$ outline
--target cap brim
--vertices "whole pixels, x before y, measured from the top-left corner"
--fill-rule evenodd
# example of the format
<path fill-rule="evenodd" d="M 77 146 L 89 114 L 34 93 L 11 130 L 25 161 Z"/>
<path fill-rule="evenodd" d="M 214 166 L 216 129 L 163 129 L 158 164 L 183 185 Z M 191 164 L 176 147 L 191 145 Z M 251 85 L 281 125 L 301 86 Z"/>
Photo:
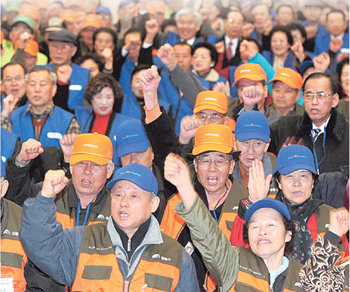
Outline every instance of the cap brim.
<path fill-rule="evenodd" d="M 247 211 L 245 217 L 246 222 L 248 222 L 254 213 L 258 210 L 264 208 L 270 208 L 275 210 L 289 220 L 291 219 L 290 213 L 288 211 L 287 206 L 286 208 L 282 208 L 277 202 L 278 202 L 282 204 L 284 203 L 277 201 L 274 200 L 276 199 L 267 200 L 263 199 L 254 203 Z"/>
<path fill-rule="evenodd" d="M 295 83 L 291 82 L 292 81 L 288 78 L 274 78 L 269 81 L 270 82 L 279 81 L 284 83 L 289 87 L 293 89 L 299 89 L 297 90 L 301 89 L 297 87 Z"/>
<path fill-rule="evenodd" d="M 229 153 L 225 153 L 232 156 L 232 160 L 233 160 L 237 161 L 239 158 L 239 154 L 240 156 L 241 151 L 232 151 Z M 186 157 L 191 160 L 192 160 L 197 156 L 191 153 L 186 153 Z M 211 151 L 208 151 L 204 152 L 199 154 L 202 154 L 208 152 L 213 152 Z M 198 153 L 197 155 L 199 155 Z"/>
<path fill-rule="evenodd" d="M 106 184 L 106 187 L 111 190 L 112 190 L 113 186 L 119 181 L 120 181 L 124 180 L 129 181 L 133 183 L 142 189 L 146 191 L 153 192 L 156 196 L 157 194 L 154 190 L 148 187 L 142 183 L 136 180 L 129 176 L 128 177 L 120 178 L 115 178 L 110 181 Z"/>
<path fill-rule="evenodd" d="M 148 141 L 143 141 L 145 142 L 140 142 L 136 143 L 121 145 L 122 146 L 117 145 L 117 153 L 119 158 L 131 153 L 139 153 L 147 151 L 147 150 L 149 146 L 150 145 Z"/>
<path fill-rule="evenodd" d="M 235 132 L 235 135 L 238 140 L 238 141 L 243 142 L 249 140 L 255 139 L 263 141 L 267 143 L 271 142 L 270 141 L 270 137 L 269 135 L 265 135 L 261 133 L 257 132 L 249 132 L 239 133 Z"/>
<path fill-rule="evenodd" d="M 266 81 L 263 77 L 263 79 L 260 77 L 254 76 L 256 75 L 250 76 L 246 75 L 248 76 L 243 76 L 233 82 L 232 87 L 234 87 L 237 82 L 242 79 L 246 79 L 254 81 Z"/>
<path fill-rule="evenodd" d="M 228 110 L 226 108 L 226 110 L 221 107 L 218 106 L 214 104 L 205 104 L 198 106 L 194 108 L 193 113 L 197 113 L 204 110 L 213 110 L 217 112 L 222 114 L 226 114 Z"/>
<path fill-rule="evenodd" d="M 285 175 L 286 175 L 297 170 L 304 170 L 302 169 L 308 170 L 313 173 L 316 174 L 317 174 L 316 169 L 307 164 L 292 164 L 294 165 L 289 165 L 281 168 L 277 170 L 280 174 Z"/>
<path fill-rule="evenodd" d="M 105 165 L 111 160 L 109 158 L 94 155 L 83 153 L 78 153 L 76 154 L 72 154 L 70 160 L 70 165 L 73 165 L 79 162 L 84 161 L 90 161 L 97 164 L 101 165 Z"/>

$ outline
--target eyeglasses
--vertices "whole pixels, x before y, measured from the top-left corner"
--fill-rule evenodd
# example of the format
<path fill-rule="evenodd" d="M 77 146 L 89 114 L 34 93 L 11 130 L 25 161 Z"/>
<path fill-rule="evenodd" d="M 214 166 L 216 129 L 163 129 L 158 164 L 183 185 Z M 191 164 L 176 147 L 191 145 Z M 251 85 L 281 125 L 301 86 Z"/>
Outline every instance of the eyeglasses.
<path fill-rule="evenodd" d="M 218 156 L 212 159 L 207 156 L 197 156 L 196 159 L 198 163 L 202 168 L 207 169 L 208 169 L 211 163 L 214 162 L 215 166 L 220 169 L 226 166 L 230 160 L 230 159 L 223 157 Z"/>
<path fill-rule="evenodd" d="M 24 78 L 23 77 L 18 75 L 18 76 L 13 77 L 15 78 L 7 77 L 4 79 L 4 83 L 12 83 L 14 81 L 17 83 L 23 81 Z"/>
<path fill-rule="evenodd" d="M 218 113 L 208 114 L 201 112 L 199 112 L 196 114 L 199 119 L 204 122 L 205 121 L 208 119 L 213 122 L 217 122 L 218 121 L 224 117 L 224 115 Z"/>
<path fill-rule="evenodd" d="M 90 161 L 80 161 L 74 165 L 80 172 L 85 171 L 87 167 L 91 168 L 92 172 L 98 172 L 104 168 L 105 166 L 106 165 L 101 165 L 94 163 Z"/>
<path fill-rule="evenodd" d="M 323 102 L 322 101 L 326 100 L 327 97 L 333 95 L 323 91 L 321 92 L 314 92 L 316 93 L 311 92 L 307 92 L 303 94 L 304 103 L 305 102 L 312 102 L 315 96 L 319 101 Z"/>
<path fill-rule="evenodd" d="M 49 46 L 50 49 L 52 50 L 56 50 L 56 51 L 60 49 L 63 53 L 65 53 L 69 51 L 72 47 L 71 45 L 67 44 L 62 44 L 64 45 L 54 43 L 50 43 Z"/>

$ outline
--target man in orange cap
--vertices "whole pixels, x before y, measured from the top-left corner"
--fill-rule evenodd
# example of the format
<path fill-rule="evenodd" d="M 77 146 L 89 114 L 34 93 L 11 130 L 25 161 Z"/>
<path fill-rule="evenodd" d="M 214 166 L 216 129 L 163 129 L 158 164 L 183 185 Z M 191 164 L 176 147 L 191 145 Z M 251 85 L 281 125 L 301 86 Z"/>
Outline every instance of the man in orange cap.
<path fill-rule="evenodd" d="M 37 56 L 39 52 L 39 45 L 35 40 L 29 39 L 24 41 L 21 39 L 16 42 L 15 47 L 15 54 L 12 60 L 13 61 L 15 61 L 20 62 L 24 64 L 27 70 L 28 70 L 34 66 L 37 65 Z M 43 56 L 46 60 L 45 64 L 40 64 L 43 65 L 47 64 L 47 57 Z"/>
<path fill-rule="evenodd" d="M 89 14 L 85 15 L 84 20 L 82 25 L 82 29 L 80 34 L 81 36 L 79 40 L 80 44 L 80 55 L 84 55 L 89 52 L 93 52 L 93 35 L 94 33 L 97 29 L 102 27 L 102 21 L 99 15 L 95 14 Z"/>
<path fill-rule="evenodd" d="M 304 111 L 304 107 L 296 103 L 300 95 L 300 92 L 303 82 L 302 76 L 294 70 L 289 68 L 280 68 L 276 73 L 273 79 L 268 82 L 273 82 L 272 93 L 273 103 L 268 105 L 270 115 L 269 113 L 268 120 L 270 125 L 278 121 L 280 116 L 293 115 L 303 115 Z"/>

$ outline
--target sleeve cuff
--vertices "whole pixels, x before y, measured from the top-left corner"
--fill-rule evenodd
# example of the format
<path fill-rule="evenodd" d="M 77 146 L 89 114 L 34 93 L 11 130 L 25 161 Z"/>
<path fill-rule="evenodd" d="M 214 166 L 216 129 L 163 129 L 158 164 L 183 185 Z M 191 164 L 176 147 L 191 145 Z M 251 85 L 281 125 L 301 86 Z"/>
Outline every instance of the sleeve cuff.
<path fill-rule="evenodd" d="M 339 242 L 340 238 L 339 236 L 332 232 L 328 230 L 325 235 L 324 239 L 327 240 L 333 245 L 337 246 Z"/>
<path fill-rule="evenodd" d="M 159 118 L 162 113 L 161 114 L 160 108 L 158 102 L 153 108 L 149 110 L 145 108 L 145 113 L 146 117 L 145 120 L 146 124 L 148 124 L 154 121 L 158 118 Z"/>

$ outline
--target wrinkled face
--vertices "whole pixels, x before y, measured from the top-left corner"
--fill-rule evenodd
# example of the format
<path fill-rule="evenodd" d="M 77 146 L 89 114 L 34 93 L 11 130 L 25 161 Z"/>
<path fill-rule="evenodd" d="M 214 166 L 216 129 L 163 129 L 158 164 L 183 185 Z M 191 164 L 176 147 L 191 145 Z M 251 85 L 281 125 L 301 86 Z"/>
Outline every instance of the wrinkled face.
<path fill-rule="evenodd" d="M 312 6 L 305 6 L 302 12 L 304 15 L 307 21 L 316 22 L 318 22 L 322 13 L 322 9 L 320 7 Z"/>
<path fill-rule="evenodd" d="M 12 65 L 9 65 L 4 69 L 2 79 L 3 77 L 3 84 L 6 95 L 10 94 L 17 98 L 21 98 L 25 93 L 26 89 L 25 74 L 23 69 L 20 65 L 16 64 Z"/>
<path fill-rule="evenodd" d="M 270 17 L 269 11 L 267 7 L 264 5 L 256 5 L 252 10 L 252 14 L 254 18 L 254 25 L 257 27 L 255 28 L 259 28 L 263 27 Z"/>
<path fill-rule="evenodd" d="M 298 29 L 294 29 L 290 31 L 293 38 L 293 44 L 297 42 L 298 41 L 299 41 L 303 44 L 305 42 L 305 38 L 304 38 L 301 33 Z"/>
<path fill-rule="evenodd" d="M 333 107 L 337 106 L 338 102 L 339 102 L 339 98 L 338 94 L 332 94 L 331 86 L 329 78 L 324 77 L 316 79 L 313 78 L 308 80 L 304 87 L 304 102 L 305 110 L 310 118 L 316 126 L 320 126 L 325 123 L 329 116 L 330 116 L 330 112 Z M 308 101 L 305 97 L 309 93 L 315 93 L 319 94 L 321 93 L 328 94 L 328 96 L 324 98 L 320 98 L 319 96 L 314 95 L 312 100 Z"/>
<path fill-rule="evenodd" d="M 94 48 L 97 54 L 102 55 L 102 53 L 105 48 L 109 48 L 113 50 L 114 50 L 115 46 L 114 42 L 113 44 L 113 39 L 112 35 L 106 32 L 101 32 L 96 35 L 95 43 L 94 44 Z"/>
<path fill-rule="evenodd" d="M 147 150 L 144 152 L 135 152 L 127 154 L 121 157 L 121 162 L 123 167 L 124 166 L 134 163 L 140 164 L 149 168 L 152 169 L 152 165 L 154 157 L 154 154 L 152 149 L 150 145 Z"/>
<path fill-rule="evenodd" d="M 196 23 L 196 20 L 194 15 L 190 14 L 186 14 L 180 16 L 176 24 L 177 28 L 177 31 L 181 39 L 188 40 L 194 38 L 196 34 L 199 29 L 200 25 Z"/>
<path fill-rule="evenodd" d="M 114 166 L 112 163 L 109 167 L 106 165 L 101 165 L 94 163 L 90 161 L 82 161 L 70 166 L 70 170 L 72 175 L 72 181 L 77 194 L 79 198 L 87 196 L 96 196 L 101 191 L 105 184 L 107 180 L 113 173 Z"/>
<path fill-rule="evenodd" d="M 108 115 L 112 112 L 114 103 L 114 97 L 113 90 L 109 87 L 104 87 L 100 92 L 93 96 L 92 100 L 91 102 L 94 113 L 98 115 L 104 116 Z"/>
<path fill-rule="evenodd" d="M 125 44 L 130 44 L 130 48 L 128 52 L 128 57 L 129 57 L 131 61 L 136 62 L 139 56 L 140 51 L 142 43 L 140 33 L 134 32 L 136 33 L 129 33 L 129 34 L 125 36 Z"/>
<path fill-rule="evenodd" d="M 175 57 L 178 63 L 182 66 L 187 70 L 189 71 L 191 67 L 192 56 L 191 53 L 191 47 L 188 45 L 174 45 L 174 51 Z"/>
<path fill-rule="evenodd" d="M 215 124 L 227 124 L 228 120 L 228 117 L 226 116 L 225 115 L 213 110 L 203 110 L 195 114 L 201 121 L 202 125 Z"/>
<path fill-rule="evenodd" d="M 326 27 L 330 34 L 337 36 L 338 35 L 345 32 L 347 27 L 347 23 L 342 14 L 338 12 L 333 12 L 329 14 L 327 19 L 326 22 Z"/>
<path fill-rule="evenodd" d="M 39 71 L 37 72 L 33 72 L 29 74 L 26 90 L 28 100 L 32 106 L 35 113 L 42 113 L 51 103 L 54 96 L 56 92 L 56 84 L 51 83 L 50 74 L 46 71 Z"/>
<path fill-rule="evenodd" d="M 97 63 L 92 59 L 88 59 L 81 63 L 80 66 L 89 70 L 90 70 L 90 75 L 92 78 L 96 76 L 99 72 L 99 68 Z"/>
<path fill-rule="evenodd" d="M 12 43 L 15 44 L 16 41 L 20 39 L 20 36 L 22 33 L 26 33 L 30 34 L 32 33 L 31 30 L 26 24 L 19 22 L 12 28 L 9 34 L 9 38 Z"/>
<path fill-rule="evenodd" d="M 286 6 L 284 6 L 280 8 L 276 16 L 276 20 L 279 25 L 285 25 L 283 26 L 290 24 L 292 21 L 293 23 L 294 17 L 293 11 L 290 7 Z"/>
<path fill-rule="evenodd" d="M 233 12 L 229 12 L 225 21 L 224 24 L 225 31 L 227 36 L 231 39 L 237 38 L 241 37 L 244 20 L 242 14 L 236 11 L 231 11 Z"/>
<path fill-rule="evenodd" d="M 143 93 L 142 86 L 140 82 L 140 79 L 142 75 L 146 70 L 141 70 L 133 75 L 131 81 L 131 88 L 136 97 L 140 99 L 143 99 Z"/>
<path fill-rule="evenodd" d="M 251 249 L 257 256 L 261 257 L 264 261 L 268 260 L 277 259 L 281 261 L 283 256 L 285 247 L 285 243 L 291 241 L 291 232 L 286 230 L 282 219 L 282 215 L 274 209 L 268 208 L 262 208 L 253 213 L 248 223 L 248 232 L 249 244 Z"/>
<path fill-rule="evenodd" d="M 56 65 L 60 65 L 69 64 L 71 60 L 71 58 L 75 55 L 77 48 L 77 47 L 70 43 L 55 41 L 49 41 L 49 52 L 52 63 Z"/>
<path fill-rule="evenodd" d="M 264 154 L 267 150 L 269 146 L 269 143 L 267 143 L 261 140 L 255 139 L 251 139 L 246 141 L 240 142 L 236 137 L 236 147 L 237 151 L 241 151 L 239 158 L 240 164 L 247 170 L 251 167 L 252 163 L 255 159 L 262 161 Z"/>
<path fill-rule="evenodd" d="M 275 56 L 282 56 L 288 53 L 289 47 L 290 49 L 290 43 L 289 45 L 287 36 L 284 32 L 278 31 L 274 33 L 273 34 L 271 38 L 271 50 Z"/>
<path fill-rule="evenodd" d="M 194 69 L 198 74 L 198 75 L 202 76 L 206 74 L 210 71 L 212 65 L 213 67 L 214 63 L 211 58 L 209 49 L 201 47 L 201 48 L 196 49 L 193 54 L 192 61 L 192 65 Z"/>
<path fill-rule="evenodd" d="M 303 203 L 310 198 L 314 183 L 311 171 L 305 170 L 297 170 L 286 175 L 281 175 L 280 179 L 279 186 L 285 196 L 292 204 L 299 205 Z"/>
<path fill-rule="evenodd" d="M 111 27 L 113 24 L 111 15 L 108 15 L 110 14 L 100 12 L 99 15 L 102 23 L 102 27 Z"/>
<path fill-rule="evenodd" d="M 151 214 L 157 210 L 159 203 L 159 197 L 155 196 L 148 191 L 143 190 L 139 186 L 129 181 L 123 180 L 118 182 L 112 187 L 111 198 L 111 214 L 114 220 L 121 229 L 131 238 L 138 229 L 141 224 L 142 224 L 150 218 Z"/>
<path fill-rule="evenodd" d="M 234 166 L 234 161 L 230 159 L 229 155 L 224 153 L 218 152 L 208 152 L 197 156 L 194 160 L 194 164 L 198 179 L 201 184 L 208 193 L 217 192 L 221 190 L 221 189 L 225 189 L 225 185 L 228 178 L 229 174 L 232 174 Z"/>
<path fill-rule="evenodd" d="M 92 46 L 93 44 L 93 34 L 96 29 L 97 28 L 90 27 L 86 27 L 88 28 L 83 29 L 80 34 L 81 34 L 83 41 L 87 46 Z"/>
<path fill-rule="evenodd" d="M 284 83 L 280 81 L 275 81 L 277 82 L 274 82 L 272 91 L 273 95 L 273 100 L 274 104 L 277 109 L 281 108 L 282 110 L 285 109 L 290 109 L 290 110 L 294 108 L 295 104 L 299 97 L 299 90 L 294 89 L 290 87 Z"/>
<path fill-rule="evenodd" d="M 348 95 L 350 94 L 350 88 L 349 71 L 349 64 L 347 64 L 343 66 L 340 78 L 342 89 L 343 87 L 344 92 Z"/>

